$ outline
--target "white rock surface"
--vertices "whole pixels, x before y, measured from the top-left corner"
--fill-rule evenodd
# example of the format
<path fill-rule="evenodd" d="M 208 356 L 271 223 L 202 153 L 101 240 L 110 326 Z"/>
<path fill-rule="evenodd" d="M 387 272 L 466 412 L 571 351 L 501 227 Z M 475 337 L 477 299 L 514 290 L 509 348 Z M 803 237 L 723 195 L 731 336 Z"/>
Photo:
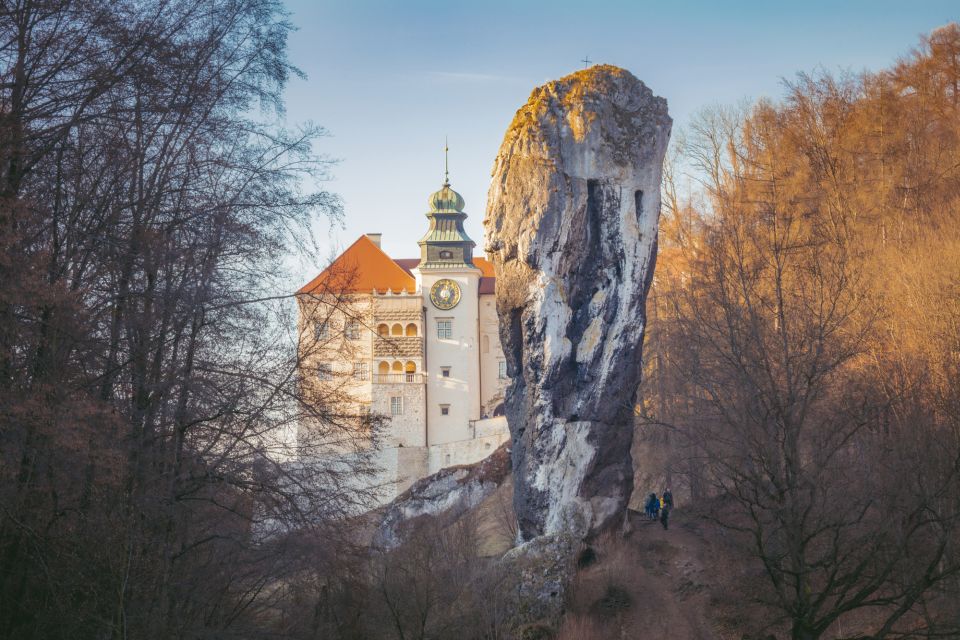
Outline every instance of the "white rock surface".
<path fill-rule="evenodd" d="M 597 532 L 623 513 L 632 487 L 631 441 L 633 404 L 640 375 L 646 297 L 655 262 L 662 165 L 672 124 L 665 102 L 627 71 L 602 64 L 539 87 L 517 113 L 506 134 L 495 163 L 485 219 L 487 249 L 497 267 L 497 300 L 503 345 L 512 382 L 505 404 L 512 437 L 516 511 L 524 540 L 569 528 L 572 513 L 587 524 L 587 531 Z"/>

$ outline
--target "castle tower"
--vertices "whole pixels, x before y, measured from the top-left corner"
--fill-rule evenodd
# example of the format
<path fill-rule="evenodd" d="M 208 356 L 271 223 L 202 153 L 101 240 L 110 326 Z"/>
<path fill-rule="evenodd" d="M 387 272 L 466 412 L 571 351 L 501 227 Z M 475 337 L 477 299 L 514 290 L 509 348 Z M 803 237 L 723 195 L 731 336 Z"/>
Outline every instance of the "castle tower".
<path fill-rule="evenodd" d="M 481 418 L 480 395 L 477 390 L 480 384 L 479 317 L 479 285 L 482 271 L 473 264 L 473 249 L 475 244 L 464 231 L 464 199 L 450 186 L 448 177 L 441 188 L 429 197 L 428 231 L 418 243 L 421 249 L 421 259 L 414 272 L 424 299 L 425 336 L 426 402 L 427 439 L 429 446 L 473 438 L 470 421 Z"/>

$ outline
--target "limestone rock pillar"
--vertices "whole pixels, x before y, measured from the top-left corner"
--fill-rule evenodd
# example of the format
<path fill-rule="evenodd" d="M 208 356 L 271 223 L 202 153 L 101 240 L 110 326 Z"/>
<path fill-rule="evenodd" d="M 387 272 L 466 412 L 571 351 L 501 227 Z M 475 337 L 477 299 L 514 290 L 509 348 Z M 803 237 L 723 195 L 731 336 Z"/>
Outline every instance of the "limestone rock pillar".
<path fill-rule="evenodd" d="M 632 487 L 632 418 L 636 391 L 640 378 L 646 297 L 655 263 L 662 165 L 672 124 L 665 102 L 628 71 L 601 64 L 538 87 L 515 115 L 496 157 L 484 223 L 488 248 L 497 269 L 497 304 L 502 342 L 512 382 L 506 396 L 505 407 L 513 442 L 512 458 L 516 510 L 523 539 L 579 528 L 596 532 L 623 515 Z"/>

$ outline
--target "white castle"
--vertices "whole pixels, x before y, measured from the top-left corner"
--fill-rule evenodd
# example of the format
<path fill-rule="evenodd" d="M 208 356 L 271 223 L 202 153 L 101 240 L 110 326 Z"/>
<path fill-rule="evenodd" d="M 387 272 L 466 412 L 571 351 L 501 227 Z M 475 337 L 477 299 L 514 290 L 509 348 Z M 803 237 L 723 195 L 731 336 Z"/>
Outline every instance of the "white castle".
<path fill-rule="evenodd" d="M 312 281 L 298 291 L 301 333 L 314 347 L 302 358 L 303 380 L 322 392 L 328 386 L 337 387 L 338 402 L 355 406 L 355 415 L 385 416 L 388 420 L 377 458 L 389 488 L 381 496 L 387 501 L 421 478 L 449 466 L 478 462 L 510 437 L 503 413 L 504 391 L 509 381 L 499 338 L 493 265 L 486 259 L 472 256 L 475 243 L 464 233 L 464 199 L 445 181 L 441 189 L 429 197 L 429 230 L 419 242 L 420 259 L 391 259 L 381 248 L 381 234 L 366 234 L 357 240 Z"/>

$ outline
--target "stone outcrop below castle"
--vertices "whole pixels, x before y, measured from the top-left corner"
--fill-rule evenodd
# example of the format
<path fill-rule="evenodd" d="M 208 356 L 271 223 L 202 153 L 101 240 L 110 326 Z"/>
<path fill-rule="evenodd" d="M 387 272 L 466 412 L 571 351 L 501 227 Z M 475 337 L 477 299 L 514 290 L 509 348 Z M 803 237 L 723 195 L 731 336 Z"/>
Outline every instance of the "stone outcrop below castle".
<path fill-rule="evenodd" d="M 506 443 L 483 460 L 474 464 L 449 467 L 419 480 L 387 506 L 373 539 L 374 546 L 385 549 L 394 548 L 411 535 L 415 535 L 418 523 L 425 518 L 431 518 L 443 525 L 451 523 L 476 507 L 503 483 L 508 478 L 510 470 L 510 458 L 508 449 Z"/>
<path fill-rule="evenodd" d="M 602 64 L 536 88 L 508 128 L 495 163 L 484 223 L 488 246 L 497 270 L 497 301 L 501 338 L 512 383 L 506 394 L 505 408 L 513 442 L 512 457 L 516 508 L 521 535 L 526 540 L 579 527 L 583 533 L 598 531 L 623 515 L 632 487 L 631 439 L 635 394 L 640 378 L 646 297 L 655 262 L 662 165 L 672 124 L 665 102 L 628 71 Z"/>

